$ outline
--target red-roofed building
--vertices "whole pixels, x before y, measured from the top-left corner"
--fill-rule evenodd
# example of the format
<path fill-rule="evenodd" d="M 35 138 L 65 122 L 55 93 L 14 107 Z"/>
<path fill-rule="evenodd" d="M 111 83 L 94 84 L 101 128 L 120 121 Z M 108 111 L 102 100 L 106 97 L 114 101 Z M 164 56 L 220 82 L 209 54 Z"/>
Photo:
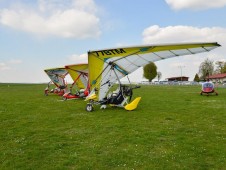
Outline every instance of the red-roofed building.
<path fill-rule="evenodd" d="M 221 83 L 225 83 L 226 81 L 226 73 L 221 73 L 223 74 L 218 74 L 212 75 L 208 77 L 211 81 L 215 83 L 216 82 Z"/>

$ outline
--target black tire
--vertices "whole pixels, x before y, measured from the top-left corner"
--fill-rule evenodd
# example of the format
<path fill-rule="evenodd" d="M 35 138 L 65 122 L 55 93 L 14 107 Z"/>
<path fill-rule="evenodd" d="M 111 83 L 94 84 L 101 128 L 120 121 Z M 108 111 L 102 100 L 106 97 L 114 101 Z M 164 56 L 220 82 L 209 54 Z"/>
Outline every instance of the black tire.
<path fill-rule="evenodd" d="M 91 112 L 94 110 L 92 104 L 87 104 L 86 107 L 86 111 Z"/>
<path fill-rule="evenodd" d="M 68 98 L 63 96 L 62 98 L 64 101 L 68 100 L 66 99 Z"/>

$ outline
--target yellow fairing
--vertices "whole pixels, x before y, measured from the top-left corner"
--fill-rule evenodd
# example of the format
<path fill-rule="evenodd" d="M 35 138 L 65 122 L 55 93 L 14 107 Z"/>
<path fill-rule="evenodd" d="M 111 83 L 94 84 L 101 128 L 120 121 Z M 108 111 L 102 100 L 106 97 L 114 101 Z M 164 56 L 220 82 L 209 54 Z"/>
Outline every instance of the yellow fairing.
<path fill-rule="evenodd" d="M 137 98 L 133 100 L 130 104 L 127 104 L 124 108 L 129 111 L 131 111 L 137 108 L 137 106 L 141 99 L 141 97 L 137 97 Z"/>
<path fill-rule="evenodd" d="M 93 95 L 88 95 L 90 96 L 86 97 L 85 101 L 91 100 L 95 100 L 97 98 L 96 94 L 91 94 Z"/>

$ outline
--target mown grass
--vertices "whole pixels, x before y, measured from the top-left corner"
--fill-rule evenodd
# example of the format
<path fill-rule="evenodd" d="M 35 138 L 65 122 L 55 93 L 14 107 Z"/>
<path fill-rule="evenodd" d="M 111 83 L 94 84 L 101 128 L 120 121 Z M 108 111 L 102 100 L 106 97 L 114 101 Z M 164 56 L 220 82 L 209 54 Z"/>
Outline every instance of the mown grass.
<path fill-rule="evenodd" d="M 95 112 L 85 112 L 86 103 L 82 100 L 61 101 L 61 97 L 53 95 L 44 96 L 44 89 L 46 85 L 18 84 L 0 84 L 0 169 L 99 169 L 190 169 L 226 169 L 226 88 L 218 88 L 219 96 L 199 96 L 200 86 L 142 86 L 141 89 L 134 90 L 134 96 L 141 96 L 142 99 L 137 109 L 131 112 L 118 108 L 109 108 L 100 111 L 99 106 L 95 106 Z"/>

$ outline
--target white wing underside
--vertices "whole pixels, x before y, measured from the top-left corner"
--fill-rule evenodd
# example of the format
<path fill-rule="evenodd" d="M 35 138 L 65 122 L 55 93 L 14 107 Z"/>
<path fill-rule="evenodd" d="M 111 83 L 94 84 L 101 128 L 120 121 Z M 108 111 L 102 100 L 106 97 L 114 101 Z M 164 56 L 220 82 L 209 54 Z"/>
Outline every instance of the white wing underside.
<path fill-rule="evenodd" d="M 111 86 L 116 83 L 118 79 L 125 77 L 125 74 L 122 73 L 116 69 L 115 69 L 115 73 L 111 68 L 108 63 L 112 61 L 113 62 L 118 66 L 122 68 L 129 74 L 133 72 L 139 68 L 151 62 L 159 61 L 160 60 L 167 59 L 178 56 L 189 55 L 204 52 L 210 51 L 215 48 L 217 47 L 213 46 L 212 46 L 203 48 L 201 47 L 195 48 L 191 48 L 175 50 L 170 50 L 154 52 L 150 53 L 140 54 L 136 54 L 130 55 L 126 57 L 121 57 L 121 56 L 110 58 L 109 59 L 105 61 L 104 68 L 106 68 L 101 77 L 99 93 L 99 100 L 101 101 L 106 95 Z"/>

